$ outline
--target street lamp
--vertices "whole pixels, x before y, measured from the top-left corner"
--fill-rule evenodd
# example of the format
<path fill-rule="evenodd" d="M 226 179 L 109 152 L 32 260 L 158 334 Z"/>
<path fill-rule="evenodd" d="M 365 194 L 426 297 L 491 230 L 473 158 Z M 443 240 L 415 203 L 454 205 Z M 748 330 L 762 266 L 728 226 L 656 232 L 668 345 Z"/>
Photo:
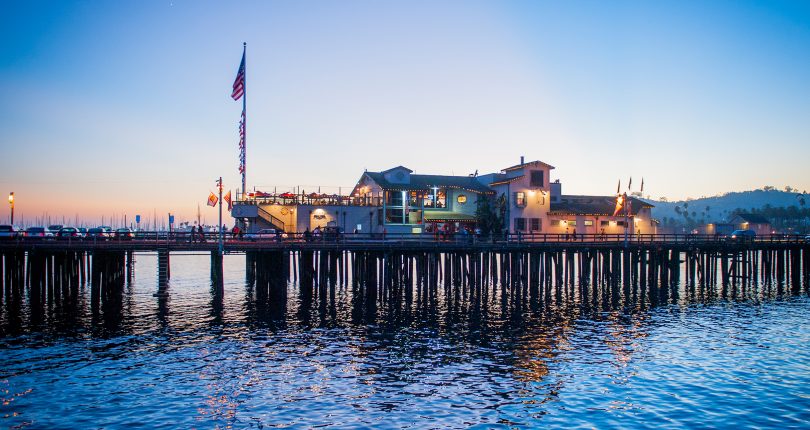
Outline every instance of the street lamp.
<path fill-rule="evenodd" d="M 8 199 L 10 206 L 11 215 L 10 222 L 10 223 L 13 227 L 14 221 L 14 192 L 10 192 Z"/>

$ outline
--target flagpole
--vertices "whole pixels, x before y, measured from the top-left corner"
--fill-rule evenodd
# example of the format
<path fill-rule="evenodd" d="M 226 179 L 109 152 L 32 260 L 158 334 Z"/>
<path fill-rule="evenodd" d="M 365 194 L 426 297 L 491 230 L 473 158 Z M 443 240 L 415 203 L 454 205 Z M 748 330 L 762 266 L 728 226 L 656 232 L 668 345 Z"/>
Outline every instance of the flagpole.
<path fill-rule="evenodd" d="M 243 141 L 244 148 L 243 149 L 244 158 L 243 162 L 242 181 L 242 199 L 245 200 L 246 186 L 246 119 L 247 115 L 246 114 L 246 68 L 246 42 L 243 42 L 243 57 L 245 60 L 245 67 L 243 77 L 243 112 L 244 116 L 243 121 L 244 134 Z"/>
<path fill-rule="evenodd" d="M 219 222 L 217 226 L 218 232 L 218 247 L 220 255 L 222 255 L 224 248 L 223 240 L 222 221 L 222 188 L 223 190 L 222 181 L 222 177 L 220 177 L 218 181 L 219 199 Z"/>

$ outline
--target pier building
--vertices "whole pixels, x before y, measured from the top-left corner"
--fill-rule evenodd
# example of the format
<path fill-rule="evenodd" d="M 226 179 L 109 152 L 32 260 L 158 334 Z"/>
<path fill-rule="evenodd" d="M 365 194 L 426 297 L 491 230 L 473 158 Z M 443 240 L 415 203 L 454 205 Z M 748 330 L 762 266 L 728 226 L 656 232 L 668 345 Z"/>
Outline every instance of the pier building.
<path fill-rule="evenodd" d="M 251 231 L 267 228 L 289 233 L 301 233 L 308 230 L 336 228 L 344 232 L 436 234 L 444 231 L 474 233 L 481 223 L 479 206 L 485 200 L 491 212 L 498 216 L 505 231 L 530 235 L 547 233 L 558 234 L 620 234 L 626 231 L 631 234 L 656 234 L 657 222 L 651 218 L 652 205 L 634 197 L 627 197 L 623 208 L 616 214 L 616 195 L 562 195 L 562 182 L 550 179 L 553 166 L 538 160 L 526 162 L 522 156 L 519 163 L 494 173 L 482 174 L 475 173 L 463 176 L 418 174 L 403 165 L 380 171 L 364 171 L 349 195 L 298 192 L 272 193 L 256 192 L 237 198 L 231 214 Z"/>

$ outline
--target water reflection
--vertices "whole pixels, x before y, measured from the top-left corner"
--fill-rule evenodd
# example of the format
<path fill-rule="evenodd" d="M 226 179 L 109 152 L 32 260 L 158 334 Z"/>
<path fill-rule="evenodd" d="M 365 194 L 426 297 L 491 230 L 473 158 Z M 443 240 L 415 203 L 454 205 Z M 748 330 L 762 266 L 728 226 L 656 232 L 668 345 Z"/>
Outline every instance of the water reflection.
<path fill-rule="evenodd" d="M 134 274 L 106 293 L 82 282 L 35 291 L 10 289 L 3 297 L 0 382 L 7 385 L 2 412 L 12 427 L 33 416 L 40 427 L 65 427 L 71 424 L 43 411 L 41 404 L 59 404 L 89 413 L 94 418 L 91 426 L 120 427 L 139 421 L 144 427 L 172 421 L 183 427 L 303 426 L 404 427 L 431 419 L 443 427 L 496 426 L 631 426 L 641 416 L 650 423 L 700 425 L 686 416 L 672 419 L 673 395 L 687 399 L 689 407 L 727 413 L 735 407 L 717 394 L 738 381 L 787 397 L 748 400 L 748 407 L 789 418 L 806 416 L 793 408 L 807 395 L 801 370 L 807 359 L 806 300 L 807 286 L 765 281 L 722 285 L 685 281 L 651 285 L 638 278 L 631 282 L 569 279 L 542 285 L 459 283 L 405 286 L 367 285 L 352 282 L 295 284 L 245 276 L 243 258 L 226 257 L 221 288 L 207 277 L 208 256 L 174 258 L 172 279 L 160 290 L 154 271 L 154 258 L 139 257 Z M 90 412 L 85 405 L 101 394 L 119 393 L 114 407 L 102 401 Z M 758 357 L 748 368 L 726 370 L 743 356 Z M 714 414 L 718 427 L 731 423 Z M 690 398 L 696 392 L 713 401 Z"/>
<path fill-rule="evenodd" d="M 494 329 L 520 333 L 528 328 L 553 327 L 581 318 L 597 320 L 604 314 L 631 315 L 661 306 L 703 304 L 728 301 L 757 302 L 807 294 L 807 288 L 796 275 L 786 283 L 770 281 L 710 285 L 703 281 L 688 283 L 649 284 L 642 276 L 620 283 L 618 279 L 580 279 L 578 283 L 571 277 L 556 283 L 541 285 L 489 285 L 485 282 L 409 283 L 386 285 L 365 285 L 348 279 L 337 285 L 311 278 L 295 285 L 277 277 L 261 279 L 248 276 L 241 297 L 227 294 L 223 284 L 210 280 L 207 297 L 208 322 L 211 327 L 234 322 L 237 316 L 246 327 L 281 329 L 290 324 L 306 328 L 326 328 L 353 325 L 374 325 L 394 330 L 405 327 L 421 327 L 447 332 L 457 331 L 470 334 L 470 341 L 485 341 Z M 127 332 L 129 322 L 143 305 L 144 297 L 135 295 L 136 284 L 152 284 L 134 276 L 134 269 L 117 283 L 101 287 L 74 277 L 27 285 L 6 285 L 3 296 L 0 329 L 5 337 L 40 331 L 69 334 L 89 332 L 99 336 L 110 336 Z M 174 279 L 166 285 L 156 285 L 154 320 L 160 328 L 170 327 L 176 310 L 172 309 L 174 285 L 181 284 L 183 289 L 193 288 L 187 281 Z M 241 300 L 241 309 L 225 318 L 228 304 Z M 231 267 L 230 274 L 238 271 Z"/>

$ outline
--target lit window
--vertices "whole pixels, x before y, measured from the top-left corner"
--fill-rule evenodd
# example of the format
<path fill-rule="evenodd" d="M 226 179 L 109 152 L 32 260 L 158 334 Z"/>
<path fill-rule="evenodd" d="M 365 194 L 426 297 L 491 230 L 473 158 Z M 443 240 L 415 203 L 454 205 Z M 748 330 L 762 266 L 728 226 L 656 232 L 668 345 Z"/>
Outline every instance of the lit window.
<path fill-rule="evenodd" d="M 446 189 L 442 188 L 443 189 L 438 189 L 436 192 L 436 208 L 446 208 L 447 204 L 446 203 Z"/>
<path fill-rule="evenodd" d="M 521 207 L 525 207 L 526 205 L 526 196 L 525 192 L 516 192 L 515 198 L 515 202 L 516 206 Z"/>

